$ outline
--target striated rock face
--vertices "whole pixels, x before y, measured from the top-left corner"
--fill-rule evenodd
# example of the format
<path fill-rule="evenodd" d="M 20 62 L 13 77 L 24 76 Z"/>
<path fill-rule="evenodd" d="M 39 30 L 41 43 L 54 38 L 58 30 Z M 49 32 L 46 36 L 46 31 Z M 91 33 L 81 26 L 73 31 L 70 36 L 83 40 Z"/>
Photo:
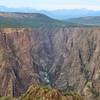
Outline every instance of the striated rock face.
<path fill-rule="evenodd" d="M 56 88 L 61 89 L 68 91 L 74 91 L 80 93 L 85 96 L 86 99 L 93 98 L 97 97 L 98 99 L 100 95 L 100 85 L 99 87 L 100 81 L 100 28 L 92 27 L 80 27 L 58 28 L 47 28 L 42 27 L 40 28 L 32 28 L 34 29 L 28 28 L 1 28 L 0 31 L 0 96 L 2 96 L 7 95 L 7 96 L 11 95 L 16 97 L 19 96 L 26 91 L 29 86 L 34 83 L 35 84 L 43 84 L 51 86 Z"/>

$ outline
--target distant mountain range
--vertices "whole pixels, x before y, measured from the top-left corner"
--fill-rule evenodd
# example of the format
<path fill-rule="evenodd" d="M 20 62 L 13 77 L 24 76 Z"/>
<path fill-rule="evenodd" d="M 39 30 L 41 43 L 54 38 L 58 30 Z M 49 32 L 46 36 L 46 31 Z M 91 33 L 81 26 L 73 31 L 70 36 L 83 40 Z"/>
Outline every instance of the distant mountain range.
<path fill-rule="evenodd" d="M 76 18 L 80 17 L 95 16 L 100 16 L 100 11 L 96 11 L 85 9 L 69 9 L 55 10 L 51 11 L 43 10 L 38 10 L 31 8 L 27 7 L 17 8 L 9 8 L 4 6 L 0 6 L 0 12 L 17 12 L 32 13 L 41 13 L 46 15 L 52 18 L 57 19 L 64 20 L 65 19 Z"/>
<path fill-rule="evenodd" d="M 65 20 L 63 19 L 77 18 L 81 17 L 94 16 L 100 16 L 100 11 L 96 11 L 85 9 L 65 9 L 63 10 L 48 11 L 43 11 L 39 12 L 49 16 L 50 17 L 56 19 Z"/>

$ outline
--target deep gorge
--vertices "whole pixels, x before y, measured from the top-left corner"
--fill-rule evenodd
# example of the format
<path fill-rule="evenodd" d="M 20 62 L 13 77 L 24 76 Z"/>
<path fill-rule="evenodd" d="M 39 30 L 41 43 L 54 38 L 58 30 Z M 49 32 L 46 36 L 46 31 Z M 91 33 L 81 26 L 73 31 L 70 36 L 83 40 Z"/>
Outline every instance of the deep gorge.
<path fill-rule="evenodd" d="M 0 96 L 13 95 L 11 96 L 17 97 L 19 96 L 27 90 L 30 85 L 35 84 L 39 84 L 48 85 L 55 88 L 60 89 L 62 89 L 68 91 L 74 91 L 80 93 L 86 97 L 87 98 L 88 98 L 87 94 L 91 97 L 95 95 L 97 95 L 92 93 L 91 88 L 98 93 L 100 93 L 100 85 L 99 87 L 100 79 L 100 28 L 98 27 L 66 27 L 64 28 L 54 27 L 48 28 L 50 27 L 39 27 L 37 28 L 0 28 Z"/>

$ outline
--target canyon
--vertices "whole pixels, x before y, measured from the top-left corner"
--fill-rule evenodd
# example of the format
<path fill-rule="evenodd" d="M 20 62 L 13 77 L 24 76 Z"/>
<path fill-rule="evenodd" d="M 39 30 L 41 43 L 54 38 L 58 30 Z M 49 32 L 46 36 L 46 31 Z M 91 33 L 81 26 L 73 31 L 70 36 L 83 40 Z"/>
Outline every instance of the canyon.
<path fill-rule="evenodd" d="M 25 93 L 29 87 L 33 84 L 47 85 L 48 86 L 66 91 L 68 92 L 73 91 L 80 94 L 80 95 L 84 96 L 85 100 L 99 100 L 100 96 L 100 28 L 98 27 L 52 27 L 40 26 L 42 27 L 32 28 L 0 28 L 0 97 L 5 96 L 12 96 L 17 97 L 21 96 L 21 94 Z"/>

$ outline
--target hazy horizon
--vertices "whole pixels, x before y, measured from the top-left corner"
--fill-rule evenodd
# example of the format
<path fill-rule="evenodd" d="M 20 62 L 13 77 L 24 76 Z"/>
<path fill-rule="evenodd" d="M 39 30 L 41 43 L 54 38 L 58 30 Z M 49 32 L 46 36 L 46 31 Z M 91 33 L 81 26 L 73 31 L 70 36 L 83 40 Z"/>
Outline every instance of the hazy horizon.
<path fill-rule="evenodd" d="M 38 1 L 34 0 L 22 0 L 24 1 L 18 0 L 13 0 L 15 1 L 7 0 L 3 0 L 1 1 L 0 2 L 0 6 L 5 6 L 11 8 L 12 8 L 27 7 L 39 10 L 50 10 L 65 9 L 81 9 L 96 10 L 100 10 L 100 1 L 98 0 L 69 0 L 71 1 L 67 0 L 60 0 L 62 1 L 54 0 L 36 0 Z"/>

